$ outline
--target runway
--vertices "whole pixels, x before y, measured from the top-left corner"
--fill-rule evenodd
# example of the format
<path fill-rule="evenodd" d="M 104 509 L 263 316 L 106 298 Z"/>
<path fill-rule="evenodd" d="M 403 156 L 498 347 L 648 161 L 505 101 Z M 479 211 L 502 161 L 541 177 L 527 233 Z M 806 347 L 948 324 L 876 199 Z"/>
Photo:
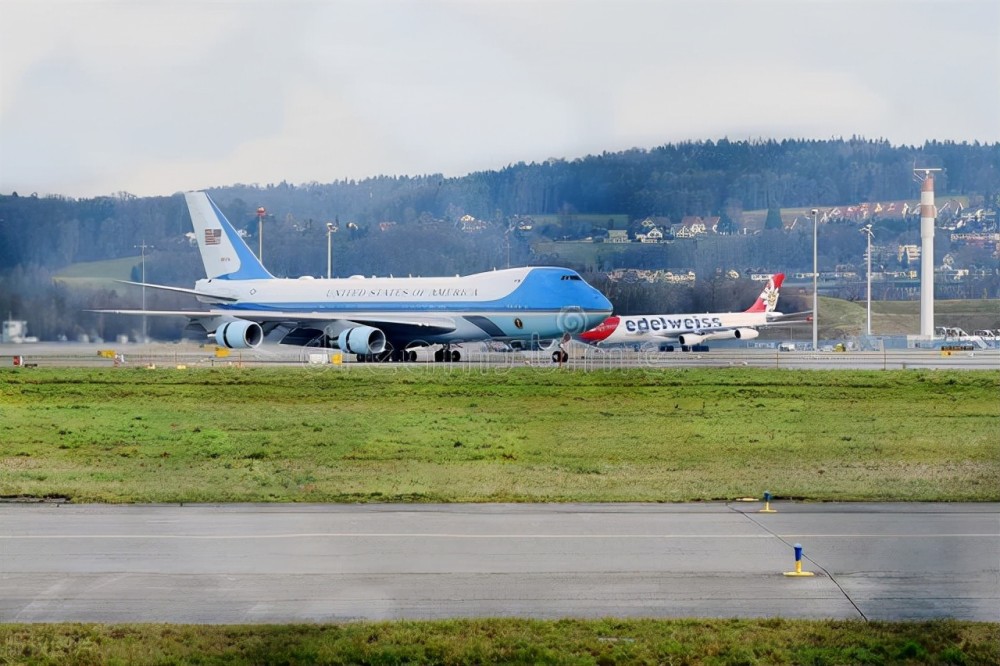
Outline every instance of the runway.
<path fill-rule="evenodd" d="M 945 352 L 937 349 L 892 349 L 879 351 L 815 352 L 807 351 L 781 352 L 774 349 L 755 349 L 718 346 L 707 352 L 661 352 L 651 349 L 600 348 L 573 344 L 569 361 L 561 366 L 552 362 L 551 351 L 500 352 L 487 350 L 479 343 L 462 348 L 462 361 L 455 363 L 432 363 L 430 351 L 422 350 L 417 363 L 356 363 L 351 355 L 342 355 L 333 350 L 266 344 L 255 350 L 225 350 L 226 356 L 216 356 L 214 345 L 202 346 L 189 342 L 120 345 L 108 344 L 47 343 L 0 345 L 0 370 L 14 369 L 13 360 L 16 356 L 32 367 L 65 367 L 138 368 L 151 367 L 161 370 L 238 367 L 297 367 L 314 371 L 351 371 L 393 368 L 408 370 L 430 368 L 441 371 L 477 372 L 529 367 L 539 370 L 571 370 L 584 372 L 630 368 L 669 370 L 675 368 L 756 368 L 802 370 L 896 370 L 919 369 L 946 370 L 1000 370 L 1000 349 Z M 114 353 L 123 354 L 125 363 L 115 363 Z M 336 356 L 340 356 L 341 363 L 329 363 Z"/>
<path fill-rule="evenodd" d="M 1000 504 L 772 504 L 777 513 L 759 513 L 755 503 L 548 505 L 173 505 L 139 506 L 31 504 L 0 504 L 0 620 L 4 622 L 62 622 L 274 623 L 499 616 L 546 618 L 575 617 L 724 617 L 852 618 L 907 620 L 945 617 L 1000 622 Z M 804 546 L 803 570 L 815 572 L 814 578 L 791 578 L 794 543 Z"/>

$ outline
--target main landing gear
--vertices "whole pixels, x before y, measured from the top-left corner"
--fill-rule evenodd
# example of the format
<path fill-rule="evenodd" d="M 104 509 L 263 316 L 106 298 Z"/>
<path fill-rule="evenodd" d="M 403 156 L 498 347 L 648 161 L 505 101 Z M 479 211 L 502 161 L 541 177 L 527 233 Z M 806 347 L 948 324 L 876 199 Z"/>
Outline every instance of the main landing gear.
<path fill-rule="evenodd" d="M 357 363 L 383 363 L 416 362 L 418 358 L 416 349 L 405 349 L 399 350 L 391 349 L 387 349 L 379 354 L 358 354 L 354 356 Z M 461 359 L 461 351 L 446 346 L 435 351 L 432 359 L 436 362 L 459 362 Z"/>
<path fill-rule="evenodd" d="M 357 354 L 355 358 L 358 363 L 369 362 L 381 363 L 386 362 L 415 362 L 417 358 L 416 350 L 402 350 L 388 349 L 378 354 Z"/>
<path fill-rule="evenodd" d="M 459 362 L 461 359 L 461 354 L 459 350 L 451 350 L 447 345 L 445 347 L 434 352 L 434 362 Z"/>
<path fill-rule="evenodd" d="M 567 362 L 569 358 L 568 352 L 566 350 L 571 340 L 571 337 L 569 333 L 565 333 L 561 339 L 557 347 L 552 354 L 552 361 L 561 365 Z"/>

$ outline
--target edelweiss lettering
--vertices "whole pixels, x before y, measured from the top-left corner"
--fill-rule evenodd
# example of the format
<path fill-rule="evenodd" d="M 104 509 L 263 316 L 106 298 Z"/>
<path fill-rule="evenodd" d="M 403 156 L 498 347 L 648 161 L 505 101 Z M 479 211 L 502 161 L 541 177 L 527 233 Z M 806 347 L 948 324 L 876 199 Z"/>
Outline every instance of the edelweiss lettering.
<path fill-rule="evenodd" d="M 650 331 L 665 332 L 687 330 L 696 330 L 722 327 L 721 317 L 700 316 L 669 319 L 662 317 L 641 317 L 625 320 L 624 324 L 627 331 L 634 333 L 642 333 Z"/>

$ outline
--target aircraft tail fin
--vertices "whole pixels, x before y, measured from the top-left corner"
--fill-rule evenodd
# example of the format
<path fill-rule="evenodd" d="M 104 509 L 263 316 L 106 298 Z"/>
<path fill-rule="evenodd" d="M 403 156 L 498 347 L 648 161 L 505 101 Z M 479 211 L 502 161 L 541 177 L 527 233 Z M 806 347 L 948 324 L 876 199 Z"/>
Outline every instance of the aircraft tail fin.
<path fill-rule="evenodd" d="M 274 277 L 264 267 L 208 195 L 204 192 L 186 192 L 185 197 L 207 278 L 233 280 L 270 279 Z"/>
<path fill-rule="evenodd" d="M 785 276 L 782 272 L 771 276 L 767 284 L 753 305 L 745 311 L 749 313 L 762 312 L 769 313 L 775 311 L 779 295 L 779 290 Z"/>

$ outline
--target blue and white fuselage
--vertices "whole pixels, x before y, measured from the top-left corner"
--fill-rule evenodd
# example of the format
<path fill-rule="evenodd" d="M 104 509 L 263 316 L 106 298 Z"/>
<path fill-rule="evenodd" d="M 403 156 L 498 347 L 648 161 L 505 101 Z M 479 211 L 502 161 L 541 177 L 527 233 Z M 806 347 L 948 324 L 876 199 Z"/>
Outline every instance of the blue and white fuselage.
<path fill-rule="evenodd" d="M 184 194 L 207 277 L 196 282 L 194 289 L 145 285 L 190 294 L 212 307 L 205 311 L 159 311 L 144 314 L 185 315 L 222 345 L 232 348 L 256 348 L 267 334 L 278 332 L 284 344 L 329 346 L 366 357 L 406 359 L 416 357 L 404 351 L 415 346 L 438 344 L 444 345 L 492 339 L 507 340 L 549 339 L 582 333 L 602 321 L 613 310 L 609 300 L 572 270 L 554 267 L 522 267 L 454 277 L 354 277 L 343 279 L 276 279 L 262 265 L 211 199 L 203 191 Z M 113 311 L 132 314 L 136 311 Z"/>
<path fill-rule="evenodd" d="M 262 324 L 296 321 L 298 328 L 314 329 L 339 342 L 340 333 L 360 324 L 380 328 L 393 348 L 425 344 L 447 344 L 492 339 L 508 340 L 537 338 L 550 339 L 584 331 L 603 320 L 612 308 L 606 298 L 572 270 L 553 267 L 524 267 L 453 277 L 390 278 L 357 276 L 344 279 L 258 279 L 244 280 L 200 279 L 195 285 L 199 300 L 213 305 L 212 315 L 225 315 Z"/>

